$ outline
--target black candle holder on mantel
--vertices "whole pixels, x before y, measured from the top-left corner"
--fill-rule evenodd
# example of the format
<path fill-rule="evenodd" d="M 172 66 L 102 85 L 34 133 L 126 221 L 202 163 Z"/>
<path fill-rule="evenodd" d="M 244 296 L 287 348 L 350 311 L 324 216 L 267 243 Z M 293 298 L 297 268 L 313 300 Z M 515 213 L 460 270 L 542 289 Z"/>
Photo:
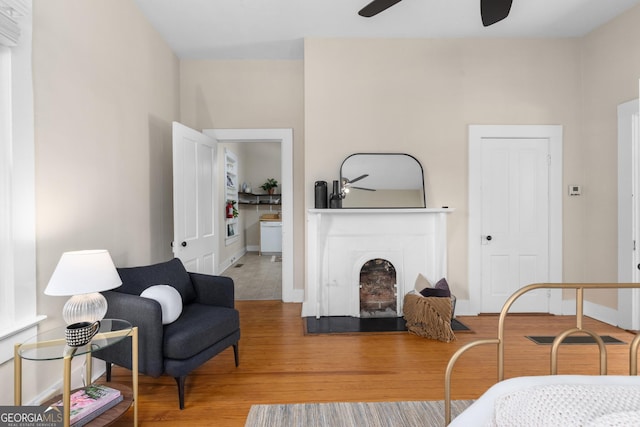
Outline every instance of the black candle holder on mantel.
<path fill-rule="evenodd" d="M 315 181 L 315 209 L 326 209 L 328 206 L 328 196 L 327 181 Z"/>
<path fill-rule="evenodd" d="M 340 183 L 338 180 L 334 180 L 333 183 L 333 191 L 331 194 L 329 202 L 329 207 L 333 209 L 342 208 L 342 198 L 343 198 L 340 187 Z"/>

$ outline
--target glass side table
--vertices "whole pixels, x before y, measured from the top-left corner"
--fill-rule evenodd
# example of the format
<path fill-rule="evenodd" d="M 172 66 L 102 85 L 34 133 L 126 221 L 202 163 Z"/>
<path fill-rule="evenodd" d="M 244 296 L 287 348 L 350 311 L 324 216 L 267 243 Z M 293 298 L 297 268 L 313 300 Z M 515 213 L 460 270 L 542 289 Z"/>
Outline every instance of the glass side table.
<path fill-rule="evenodd" d="M 91 383 L 92 367 L 92 352 L 108 347 L 130 336 L 132 340 L 131 352 L 132 360 L 132 378 L 134 417 L 134 426 L 137 426 L 138 412 L 138 329 L 125 320 L 113 319 L 103 319 L 98 332 L 88 344 L 80 347 L 70 347 L 66 344 L 65 333 L 66 327 L 61 327 L 40 333 L 21 344 L 16 344 L 14 350 L 14 401 L 16 406 L 21 405 L 22 395 L 22 359 L 37 361 L 63 359 L 64 365 L 63 392 L 62 396 L 64 407 L 64 427 L 70 427 L 71 363 L 74 356 L 86 355 L 86 380 Z"/>

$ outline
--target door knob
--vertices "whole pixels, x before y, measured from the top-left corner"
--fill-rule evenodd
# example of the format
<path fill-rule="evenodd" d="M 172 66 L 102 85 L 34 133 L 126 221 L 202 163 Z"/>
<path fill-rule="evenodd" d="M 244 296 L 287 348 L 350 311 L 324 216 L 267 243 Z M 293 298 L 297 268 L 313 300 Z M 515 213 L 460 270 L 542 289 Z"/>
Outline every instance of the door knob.
<path fill-rule="evenodd" d="M 184 240 L 181 244 L 182 247 L 186 247 L 187 246 L 187 242 L 185 241 Z"/>
<path fill-rule="evenodd" d="M 486 236 L 486 240 L 489 241 L 493 240 L 492 239 L 492 237 L 493 236 L 490 235 Z"/>

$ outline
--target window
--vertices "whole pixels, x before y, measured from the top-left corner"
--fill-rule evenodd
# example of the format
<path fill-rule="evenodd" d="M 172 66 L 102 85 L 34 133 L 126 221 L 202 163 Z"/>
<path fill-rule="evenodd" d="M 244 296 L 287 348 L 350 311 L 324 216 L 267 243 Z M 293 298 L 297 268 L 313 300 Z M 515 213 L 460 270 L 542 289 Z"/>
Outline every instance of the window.
<path fill-rule="evenodd" d="M 7 325 L 12 323 L 14 314 L 13 304 L 8 303 L 13 300 L 14 289 L 9 285 L 13 280 L 13 271 L 12 250 L 4 250 L 12 246 L 11 213 L 11 185 L 10 181 L 11 161 L 11 106 L 10 53 L 9 48 L 0 45 L 0 247 L 4 249 L 0 253 L 0 325 Z"/>
<path fill-rule="evenodd" d="M 30 2 L 26 0 L 0 0 L 0 249 L 0 364 L 13 357 L 13 344 L 35 334 L 35 325 L 45 317 L 36 315 L 35 242 L 35 201 L 34 136 L 31 58 L 31 25 Z"/>

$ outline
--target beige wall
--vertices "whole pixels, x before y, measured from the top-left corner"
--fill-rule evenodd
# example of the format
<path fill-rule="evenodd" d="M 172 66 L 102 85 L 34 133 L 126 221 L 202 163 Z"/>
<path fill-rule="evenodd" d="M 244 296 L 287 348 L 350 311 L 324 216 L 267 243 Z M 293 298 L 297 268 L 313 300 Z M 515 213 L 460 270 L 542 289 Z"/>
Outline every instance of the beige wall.
<path fill-rule="evenodd" d="M 304 285 L 304 190 L 304 135 L 303 116 L 304 108 L 303 61 L 211 61 L 183 60 L 180 64 L 180 95 L 181 121 L 186 125 L 195 129 L 230 128 L 293 128 L 294 252 L 294 288 L 301 289 Z M 263 182 L 252 182 L 254 190 Z"/>
<path fill-rule="evenodd" d="M 550 40 L 307 40 L 305 46 L 305 97 L 306 159 L 305 188 L 311 189 L 317 179 L 331 180 L 338 175 L 340 162 L 350 153 L 360 151 L 405 151 L 417 157 L 424 165 L 428 206 L 448 205 L 457 209 L 449 222 L 449 279 L 455 290 L 464 298 L 468 296 L 467 284 L 467 125 L 472 124 L 562 124 L 564 131 L 563 187 L 572 184 L 583 184 L 584 196 L 568 197 L 563 189 L 563 281 L 617 281 L 617 167 L 616 163 L 617 137 L 616 105 L 637 97 L 640 72 L 640 6 L 635 8 L 583 38 Z M 604 292 L 597 296 L 597 303 L 613 308 L 617 305 L 616 293 Z M 313 197 L 309 189 L 305 196 L 306 207 L 312 207 Z"/>
<path fill-rule="evenodd" d="M 456 206 L 450 222 L 450 280 L 463 296 L 466 285 L 467 124 L 562 124 L 564 128 L 564 185 L 583 182 L 585 196 L 564 199 L 564 280 L 615 280 L 615 105 L 637 95 L 640 55 L 637 48 L 639 7 L 582 39 L 541 40 L 307 40 L 304 66 L 302 61 L 181 61 L 178 71 L 178 61 L 129 0 L 84 2 L 35 0 L 34 58 L 36 111 L 39 287 L 43 289 L 61 251 L 107 245 L 118 264 L 135 264 L 168 258 L 172 227 L 169 122 L 177 117 L 193 128 L 258 128 L 289 127 L 294 129 L 294 195 L 296 288 L 304 282 L 304 211 L 313 204 L 313 181 L 336 179 L 343 157 L 357 151 L 407 151 L 424 163 L 429 206 Z"/>
<path fill-rule="evenodd" d="M 562 124 L 564 128 L 564 184 L 584 184 L 585 193 L 581 198 L 564 198 L 564 281 L 616 280 L 616 189 L 616 105 L 637 96 L 640 73 L 640 6 L 582 39 L 565 40 L 307 40 L 303 61 L 179 61 L 129 0 L 34 0 L 34 92 L 35 101 L 38 313 L 50 316 L 43 329 L 62 322 L 59 315 L 65 298 L 43 296 L 43 291 L 59 257 L 63 251 L 99 247 L 109 249 L 117 265 L 132 265 L 159 261 L 172 256 L 168 243 L 172 240 L 171 163 L 171 121 L 179 118 L 193 128 L 294 128 L 295 287 L 303 287 L 305 209 L 313 206 L 313 181 L 336 179 L 343 158 L 356 151 L 406 151 L 424 163 L 429 205 L 457 207 L 449 223 L 450 282 L 461 298 L 466 296 L 467 266 L 467 124 Z M 58 371 L 39 363 L 34 374 L 44 385 L 59 380 Z M 5 385 L 12 383 L 9 363 L 0 368 L 0 378 Z"/>
<path fill-rule="evenodd" d="M 583 182 L 584 186 L 584 208 L 581 213 L 579 234 L 586 249 L 583 260 L 575 260 L 581 267 L 581 279 L 585 281 L 617 281 L 617 105 L 638 97 L 638 82 L 640 72 L 640 5 L 583 38 L 580 43 L 582 97 L 580 105 L 581 121 L 581 155 L 584 166 Z M 608 292 L 609 298 L 599 294 L 598 303 L 614 307 L 618 304 L 616 294 Z"/>
<path fill-rule="evenodd" d="M 560 124 L 564 125 L 565 181 L 581 173 L 579 132 L 579 101 L 580 95 L 578 41 L 569 39 L 552 40 L 382 40 L 310 39 L 305 43 L 305 182 L 307 207 L 313 207 L 313 181 L 336 179 L 342 159 L 355 152 L 393 151 L 410 153 L 424 166 L 428 207 L 448 206 L 457 209 L 449 218 L 449 282 L 460 298 L 467 298 L 468 144 L 468 124 Z M 577 242 L 565 238 L 565 252 L 581 252 L 584 248 Z M 577 205 L 565 207 L 565 216 L 572 218 L 579 215 L 581 206 Z M 578 279 L 568 274 L 567 280 Z"/>
<path fill-rule="evenodd" d="M 304 65 L 296 61 L 181 61 L 181 118 L 184 123 L 195 128 L 220 128 L 293 127 L 295 131 L 295 216 L 296 288 L 304 279 L 304 211 L 313 206 L 313 182 L 320 179 L 330 182 L 338 177 L 340 164 L 347 155 L 361 151 L 400 151 L 412 154 L 424 164 L 429 207 L 452 206 L 457 209 L 449 221 L 449 280 L 462 298 L 467 297 L 467 179 L 467 125 L 472 124 L 562 124 L 564 129 L 563 185 L 583 184 L 585 196 L 569 198 L 563 189 L 564 281 L 616 280 L 615 243 L 616 214 L 615 203 L 615 151 L 590 132 L 593 125 L 615 142 L 615 105 L 635 96 L 638 74 L 634 60 L 623 59 L 628 49 L 636 59 L 638 49 L 633 50 L 638 31 L 634 27 L 640 7 L 584 38 L 540 40 L 454 40 L 306 39 Z M 606 168 L 606 179 L 601 183 L 590 170 Z M 591 235 L 592 220 L 605 225 Z M 304 112 L 304 141 L 299 116 Z M 610 66 L 612 58 L 623 65 L 619 68 Z M 627 76 L 631 83 L 618 80 L 620 74 Z M 620 88 L 609 93 L 611 85 Z M 617 98 L 599 104 L 609 97 Z"/>
<path fill-rule="evenodd" d="M 44 287 L 62 251 L 101 247 L 109 250 L 117 265 L 128 265 L 163 260 L 171 256 L 172 223 L 171 124 L 179 115 L 177 58 L 129 0 L 104 0 L 89 2 L 57 0 L 52 1 L 35 1 L 34 20 L 34 78 L 36 139 L 37 233 L 39 283 Z"/>
<path fill-rule="evenodd" d="M 40 329 L 45 330 L 63 322 L 60 315 L 65 298 L 45 296 L 43 292 L 60 256 L 64 251 L 103 248 L 109 250 L 116 264 L 122 266 L 160 261 L 171 257 L 172 224 L 171 121 L 179 118 L 178 80 L 179 70 L 177 58 L 130 0 L 34 0 L 33 51 L 36 172 L 38 314 L 46 314 L 48 319 Z M 54 369 L 46 364 L 34 364 L 40 384 L 50 384 L 61 379 L 61 365 Z"/>

